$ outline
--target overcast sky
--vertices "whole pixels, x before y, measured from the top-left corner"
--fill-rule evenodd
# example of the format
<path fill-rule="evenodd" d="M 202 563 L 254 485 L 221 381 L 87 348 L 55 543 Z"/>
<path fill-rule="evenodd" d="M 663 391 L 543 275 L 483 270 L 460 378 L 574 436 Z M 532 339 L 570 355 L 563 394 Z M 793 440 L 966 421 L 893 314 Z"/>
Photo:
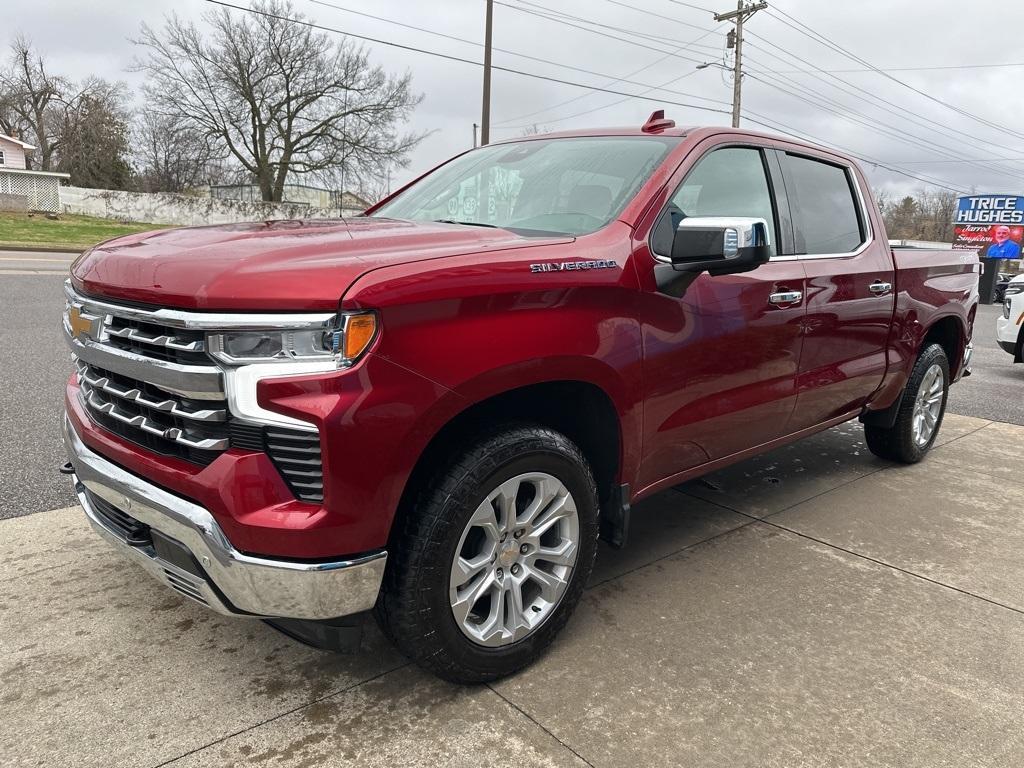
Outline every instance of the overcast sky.
<path fill-rule="evenodd" d="M 885 69 L 1024 63 L 1017 41 L 1024 30 L 1024 3 L 1014 0 L 933 0 L 927 4 L 905 0 L 769 0 L 770 10 L 759 12 L 747 25 L 743 114 L 920 176 L 933 178 L 962 191 L 1024 193 L 1024 66 L 890 71 L 891 76 L 967 114 L 961 114 L 873 71 L 838 71 L 815 78 L 796 69 L 850 70 L 866 67 L 793 30 L 783 12 L 873 65 Z M 716 24 L 710 13 L 690 6 L 719 9 L 714 0 L 564 0 L 499 0 L 494 9 L 494 65 L 644 96 L 633 99 L 498 71 L 493 76 L 492 140 L 515 137 L 534 124 L 542 131 L 586 126 L 639 125 L 659 103 L 679 125 L 728 124 L 728 114 L 669 104 L 673 101 L 729 111 L 733 86 L 718 66 L 696 70 L 698 61 L 722 62 L 728 23 Z M 127 70 L 138 50 L 129 41 L 143 21 L 156 28 L 170 9 L 194 19 L 215 8 L 203 0 L 92 1 L 37 0 L 15 4 L 0 35 L 3 44 L 19 32 L 31 38 L 55 72 L 76 77 L 92 74 L 140 85 L 140 76 Z M 394 171 L 394 186 L 472 144 L 472 123 L 480 121 L 481 67 L 367 42 L 373 61 L 392 71 L 410 70 L 415 89 L 425 95 L 411 127 L 431 133 L 413 153 L 409 167 Z M 474 41 L 483 41 L 485 0 L 329 0 L 329 4 Z M 374 20 L 311 0 L 294 0 L 294 7 L 319 24 L 474 60 L 482 58 L 482 47 Z M 894 194 L 916 190 L 922 183 L 864 161 L 873 184 Z M 569 15 L 607 26 L 591 28 L 634 44 L 568 26 L 587 26 Z M 548 14 L 563 14 L 561 23 L 526 13 L 546 8 Z M 804 88 L 799 99 L 766 83 L 770 79 L 792 93 Z M 853 121 L 835 112 L 854 109 Z"/>

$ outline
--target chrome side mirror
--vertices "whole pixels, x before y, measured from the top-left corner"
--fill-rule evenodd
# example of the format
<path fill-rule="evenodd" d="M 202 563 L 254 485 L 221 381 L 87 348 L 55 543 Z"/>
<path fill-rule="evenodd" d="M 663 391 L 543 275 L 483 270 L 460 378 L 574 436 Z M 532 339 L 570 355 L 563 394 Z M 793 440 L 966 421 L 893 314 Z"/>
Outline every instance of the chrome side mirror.
<path fill-rule="evenodd" d="M 750 271 L 770 259 L 770 244 L 768 223 L 762 218 L 748 217 L 688 217 L 679 222 L 673 237 L 671 260 L 674 270 L 700 273 L 706 271 L 713 275 Z"/>

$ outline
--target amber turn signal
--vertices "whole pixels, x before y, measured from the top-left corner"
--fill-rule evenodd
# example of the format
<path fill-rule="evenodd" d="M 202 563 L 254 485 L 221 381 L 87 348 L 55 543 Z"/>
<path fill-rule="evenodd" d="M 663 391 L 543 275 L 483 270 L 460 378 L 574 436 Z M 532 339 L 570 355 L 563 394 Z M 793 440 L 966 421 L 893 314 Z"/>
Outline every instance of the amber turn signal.
<path fill-rule="evenodd" d="M 376 330 L 376 315 L 364 314 L 349 316 L 345 325 L 344 344 L 344 359 L 353 360 L 361 355 L 373 340 Z"/>

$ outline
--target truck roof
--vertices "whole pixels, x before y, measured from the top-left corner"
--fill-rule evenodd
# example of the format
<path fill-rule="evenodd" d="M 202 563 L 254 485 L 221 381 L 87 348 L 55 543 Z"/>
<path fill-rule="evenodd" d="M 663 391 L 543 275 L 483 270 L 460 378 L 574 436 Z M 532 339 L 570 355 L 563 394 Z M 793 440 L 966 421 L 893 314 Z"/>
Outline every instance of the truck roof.
<path fill-rule="evenodd" d="M 656 110 L 643 125 L 585 128 L 560 131 L 506 139 L 491 143 L 500 144 L 531 140 L 562 138 L 614 136 L 660 136 L 689 137 L 697 141 L 711 135 L 731 134 L 741 138 L 765 139 L 821 152 L 825 152 L 849 161 L 854 159 L 837 150 L 794 138 L 781 135 L 726 126 L 676 126 L 674 121 L 664 118 L 664 110 Z"/>
<path fill-rule="evenodd" d="M 788 136 L 716 125 L 707 126 L 687 126 L 666 128 L 657 130 L 645 130 L 641 127 L 614 126 L 605 128 L 580 128 L 562 131 L 555 131 L 527 136 L 519 136 L 489 142 L 495 144 L 501 144 L 551 138 L 578 138 L 598 136 L 674 136 L 691 138 L 695 141 L 711 136 L 729 134 L 741 138 L 767 139 L 792 146 L 804 147 L 814 151 L 838 157 L 850 162 L 855 159 L 830 147 L 805 141 Z"/>

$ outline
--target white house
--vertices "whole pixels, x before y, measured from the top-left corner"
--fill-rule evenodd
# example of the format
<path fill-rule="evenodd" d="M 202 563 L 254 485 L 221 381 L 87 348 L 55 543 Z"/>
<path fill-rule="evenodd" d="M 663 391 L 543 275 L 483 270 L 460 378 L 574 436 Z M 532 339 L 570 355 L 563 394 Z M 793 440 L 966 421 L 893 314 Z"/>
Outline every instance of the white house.
<path fill-rule="evenodd" d="M 0 133 L 0 169 L 8 170 L 11 169 L 26 169 L 26 153 L 36 148 L 35 147 L 12 137 Z"/>
<path fill-rule="evenodd" d="M 0 210 L 37 210 L 57 212 L 61 211 L 60 196 L 60 179 L 69 179 L 69 174 L 26 170 L 26 154 L 36 148 L 32 145 L 10 136 L 0 134 Z"/>

